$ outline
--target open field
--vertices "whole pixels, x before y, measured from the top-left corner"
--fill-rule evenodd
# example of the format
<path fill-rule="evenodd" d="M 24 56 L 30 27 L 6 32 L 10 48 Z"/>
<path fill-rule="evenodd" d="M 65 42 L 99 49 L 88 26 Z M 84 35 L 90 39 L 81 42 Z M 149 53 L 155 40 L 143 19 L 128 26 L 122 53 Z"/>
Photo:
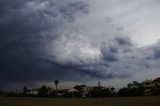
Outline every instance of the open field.
<path fill-rule="evenodd" d="M 160 96 L 157 96 L 153 97 L 124 97 L 106 98 L 83 98 L 79 99 L 65 98 L 9 98 L 1 97 L 0 100 L 0 106 L 160 106 Z"/>

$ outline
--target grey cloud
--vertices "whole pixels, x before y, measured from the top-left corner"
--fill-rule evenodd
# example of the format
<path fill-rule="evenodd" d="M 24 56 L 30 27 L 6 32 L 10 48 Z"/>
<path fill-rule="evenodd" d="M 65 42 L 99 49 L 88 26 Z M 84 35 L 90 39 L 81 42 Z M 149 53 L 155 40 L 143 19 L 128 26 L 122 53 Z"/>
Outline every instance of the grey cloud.
<path fill-rule="evenodd" d="M 103 55 L 104 60 L 114 62 L 114 61 L 118 61 L 118 55 L 119 55 L 117 51 L 118 51 L 117 48 L 114 48 L 112 47 L 108 49 L 110 50 L 107 50 L 108 48 L 107 49 L 105 47 L 101 49 L 101 51 Z"/>
<path fill-rule="evenodd" d="M 123 46 L 130 45 L 128 46 L 132 45 L 131 40 L 127 37 L 116 37 L 115 39 L 118 43 L 118 44 Z"/>
<path fill-rule="evenodd" d="M 48 80 L 56 78 L 61 78 L 62 76 L 65 80 L 65 75 L 70 76 L 71 72 L 64 71 L 63 67 L 57 66 L 56 64 L 52 65 L 45 62 L 40 59 L 42 57 L 46 55 L 46 46 L 51 40 L 56 38 L 62 35 L 58 32 L 62 31 L 62 27 L 74 21 L 76 14 L 86 14 L 88 5 L 80 0 L 76 1 L 69 0 L 65 2 L 60 1 L 56 0 L 48 0 L 44 1 L 40 0 L 34 1 L 36 0 L 30 0 L 26 1 L 16 0 L 14 2 L 9 0 L 1 0 L 0 3 L 0 60 L 1 58 L 0 67 L 0 80 L 7 81 L 29 81 L 27 80 L 35 81 Z"/>
<path fill-rule="evenodd" d="M 107 61 L 111 61 L 112 62 L 117 61 L 119 60 L 119 56 L 122 52 L 126 53 L 124 52 L 129 52 L 133 46 L 131 41 L 129 37 L 127 36 L 121 36 L 123 37 L 119 36 L 121 37 L 115 37 L 112 41 L 112 45 L 108 46 L 109 45 L 105 46 L 107 44 L 103 43 L 103 45 L 101 49 L 102 54 L 104 59 Z"/>
<path fill-rule="evenodd" d="M 154 49 L 153 53 L 154 51 L 154 59 L 160 59 L 160 48 L 155 48 L 157 49 Z"/>
<path fill-rule="evenodd" d="M 68 0 L 64 1 L 56 0 L 45 0 L 47 1 L 39 0 L 28 0 L 30 1 L 15 0 L 14 2 L 9 0 L 1 0 L 0 3 L 0 73 L 0 80 L 7 81 L 17 81 L 21 82 L 26 81 L 36 82 L 41 81 L 51 81 L 54 79 L 62 79 L 68 81 L 73 81 L 97 79 L 102 79 L 125 78 L 132 77 L 135 75 L 147 72 L 152 69 L 156 70 L 158 66 L 160 54 L 158 44 L 149 48 L 142 47 L 138 48 L 133 44 L 131 39 L 128 35 L 123 32 L 124 30 L 123 28 L 118 26 L 113 22 L 112 18 L 108 18 L 100 19 L 96 14 L 95 16 L 94 11 L 90 11 L 90 5 L 83 0 Z"/>

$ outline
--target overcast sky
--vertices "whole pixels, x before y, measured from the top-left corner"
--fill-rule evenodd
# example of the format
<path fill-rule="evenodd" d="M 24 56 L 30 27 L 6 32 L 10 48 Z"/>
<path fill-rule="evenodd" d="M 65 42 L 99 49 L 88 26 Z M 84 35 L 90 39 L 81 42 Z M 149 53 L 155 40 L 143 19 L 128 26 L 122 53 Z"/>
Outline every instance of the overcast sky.
<path fill-rule="evenodd" d="M 83 84 L 96 85 L 98 81 L 101 81 L 104 86 L 124 87 L 127 83 L 134 81 L 138 81 L 140 82 L 146 79 L 153 79 L 160 76 L 160 29 L 159 31 L 160 25 L 160 1 L 158 0 L 89 0 L 44 0 L 14 0 L 14 2 L 10 0 L 1 0 L 0 3 L 0 85 L 10 88 L 26 85 L 34 86 L 44 84 L 48 84 L 53 85 L 53 80 L 58 79 L 61 83 L 61 87 L 69 87 L 75 84 Z"/>

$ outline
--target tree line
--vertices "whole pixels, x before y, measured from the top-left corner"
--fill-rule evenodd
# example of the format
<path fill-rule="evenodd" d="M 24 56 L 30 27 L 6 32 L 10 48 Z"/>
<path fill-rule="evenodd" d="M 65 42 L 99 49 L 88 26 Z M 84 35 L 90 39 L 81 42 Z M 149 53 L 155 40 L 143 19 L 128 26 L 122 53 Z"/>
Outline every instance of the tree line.
<path fill-rule="evenodd" d="M 145 94 L 145 90 L 144 86 L 140 83 L 136 82 L 133 81 L 133 84 L 128 84 L 128 87 L 126 87 L 119 89 L 120 90 L 116 92 L 114 87 L 107 88 L 100 85 L 100 83 L 98 83 L 98 86 L 90 87 L 89 87 L 85 85 L 76 85 L 72 88 L 74 89 L 58 89 L 59 80 L 55 80 L 55 88 L 57 89 L 52 89 L 52 88 L 45 85 L 42 86 L 36 89 L 31 89 L 33 90 L 28 89 L 27 86 L 25 86 L 22 88 L 22 92 L 13 92 L 5 93 L 6 96 L 13 97 L 40 97 L 61 98 L 59 97 L 68 98 L 78 98 L 85 97 L 89 98 L 102 97 L 115 97 L 119 96 L 119 97 L 136 96 L 144 96 Z M 151 95 L 160 95 L 160 88 L 154 88 L 152 89 L 151 90 Z M 0 93 L 1 95 L 4 94 L 0 89 Z"/>

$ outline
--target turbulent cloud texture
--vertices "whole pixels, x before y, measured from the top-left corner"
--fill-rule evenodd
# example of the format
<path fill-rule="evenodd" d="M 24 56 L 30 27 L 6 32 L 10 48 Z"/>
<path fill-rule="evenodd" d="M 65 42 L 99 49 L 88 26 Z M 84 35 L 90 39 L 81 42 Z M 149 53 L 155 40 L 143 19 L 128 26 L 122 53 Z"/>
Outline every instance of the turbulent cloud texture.
<path fill-rule="evenodd" d="M 111 17 L 107 16 L 101 18 L 94 13 L 93 4 L 84 0 L 67 0 L 63 1 L 57 0 L 28 0 L 24 1 L 20 0 L 14 0 L 14 2 L 9 0 L 1 0 L 0 3 L 0 81 L 19 81 L 17 82 L 29 81 L 37 82 L 44 81 L 51 81 L 55 79 L 60 79 L 68 81 L 93 80 L 102 79 L 125 78 L 134 77 L 144 73 L 149 73 L 145 76 L 149 76 L 153 73 L 155 73 L 151 76 L 155 76 L 159 73 L 160 51 L 158 44 L 152 45 L 149 47 L 136 47 L 136 46 L 127 32 L 123 27 L 115 23 Z"/>

